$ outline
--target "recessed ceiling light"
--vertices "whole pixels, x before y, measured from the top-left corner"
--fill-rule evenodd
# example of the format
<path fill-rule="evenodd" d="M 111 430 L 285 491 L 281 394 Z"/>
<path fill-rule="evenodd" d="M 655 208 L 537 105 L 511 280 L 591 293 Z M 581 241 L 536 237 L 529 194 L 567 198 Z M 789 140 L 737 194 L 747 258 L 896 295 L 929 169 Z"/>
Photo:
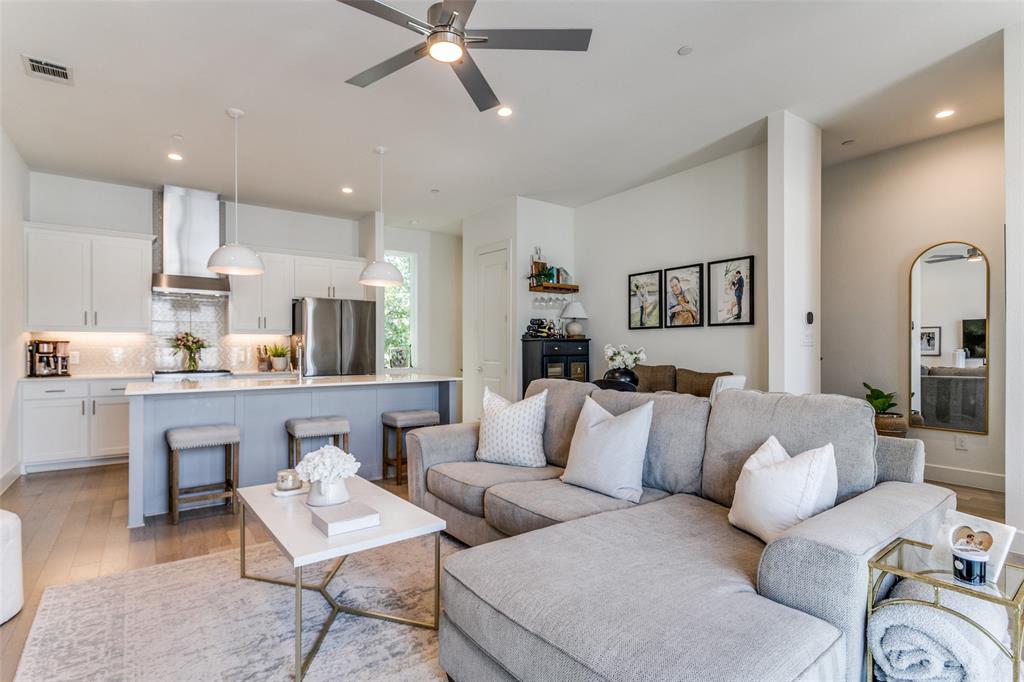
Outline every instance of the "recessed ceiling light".
<path fill-rule="evenodd" d="M 940 119 L 948 118 L 952 116 L 956 113 L 955 110 L 948 109 L 946 110 L 942 110 L 935 114 L 935 118 Z"/>
<path fill-rule="evenodd" d="M 848 139 L 841 142 L 841 146 L 851 146 L 855 144 L 857 140 L 853 139 Z"/>
<path fill-rule="evenodd" d="M 438 194 L 442 191 L 440 189 L 435 188 L 430 190 L 430 192 L 433 194 Z"/>
<path fill-rule="evenodd" d="M 687 56 L 693 52 L 693 48 L 688 45 L 682 45 L 677 51 L 677 55 L 682 56 Z"/>
<path fill-rule="evenodd" d="M 346 194 L 350 194 L 354 192 L 353 188 L 346 186 L 344 186 L 340 188 L 340 192 Z"/>
<path fill-rule="evenodd" d="M 409 222 L 410 225 L 416 225 L 418 224 L 418 220 L 414 219 L 409 220 Z"/>
<path fill-rule="evenodd" d="M 497 115 L 500 117 L 507 117 L 511 116 L 513 112 L 511 108 L 507 106 L 501 106 L 497 111 Z"/>
<path fill-rule="evenodd" d="M 173 161 L 183 161 L 183 156 L 179 153 L 175 152 L 167 153 L 167 158 Z"/>

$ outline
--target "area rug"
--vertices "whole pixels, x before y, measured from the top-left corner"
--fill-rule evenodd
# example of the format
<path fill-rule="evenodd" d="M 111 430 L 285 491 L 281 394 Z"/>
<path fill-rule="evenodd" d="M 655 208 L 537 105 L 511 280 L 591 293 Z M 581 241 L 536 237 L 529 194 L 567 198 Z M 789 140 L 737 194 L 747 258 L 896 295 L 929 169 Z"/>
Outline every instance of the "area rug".
<path fill-rule="evenodd" d="M 234 550 L 47 589 L 38 610 L 18 668 L 16 682 L 51 682 L 57 680 L 151 681 L 220 680 L 289 680 L 293 669 L 294 590 L 288 587 L 239 578 L 239 551 Z M 444 680 L 438 661 L 437 631 L 340 613 L 307 672 L 307 680 Z M 433 537 L 427 536 L 350 556 L 330 586 L 342 604 L 430 621 L 433 602 Z M 272 543 L 247 547 L 247 572 L 288 579 L 294 574 Z M 330 610 L 317 592 L 303 592 L 303 651 L 308 651 Z M 326 563 L 307 568 L 308 581 L 318 580 L 330 566 Z M 462 548 L 457 542 L 442 538 L 442 557 Z"/>

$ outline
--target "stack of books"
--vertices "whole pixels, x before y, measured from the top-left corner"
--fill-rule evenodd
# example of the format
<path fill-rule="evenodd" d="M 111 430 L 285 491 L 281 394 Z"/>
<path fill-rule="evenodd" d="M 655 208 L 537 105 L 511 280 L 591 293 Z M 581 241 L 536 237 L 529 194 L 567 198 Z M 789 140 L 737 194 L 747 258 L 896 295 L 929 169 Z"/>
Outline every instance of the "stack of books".
<path fill-rule="evenodd" d="M 313 525 L 326 535 L 331 536 L 377 526 L 380 522 L 380 513 L 364 503 L 354 500 L 342 504 L 326 507 L 312 509 L 311 514 Z"/>

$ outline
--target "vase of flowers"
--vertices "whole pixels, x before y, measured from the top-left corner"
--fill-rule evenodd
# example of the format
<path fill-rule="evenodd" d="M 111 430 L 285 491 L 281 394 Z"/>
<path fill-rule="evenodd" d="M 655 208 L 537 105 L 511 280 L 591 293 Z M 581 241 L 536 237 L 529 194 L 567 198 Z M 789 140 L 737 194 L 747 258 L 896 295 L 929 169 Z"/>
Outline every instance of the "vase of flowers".
<path fill-rule="evenodd" d="M 348 501 L 350 496 L 344 480 L 355 476 L 361 464 L 350 454 L 333 445 L 327 445 L 317 450 L 306 454 L 295 468 L 301 480 L 310 482 L 307 504 L 314 507 L 335 505 Z"/>
<path fill-rule="evenodd" d="M 625 345 L 615 346 L 609 344 L 604 347 L 604 353 L 610 369 L 605 373 L 604 378 L 610 380 L 623 381 L 638 387 L 639 378 L 633 369 L 637 364 L 646 360 L 646 353 L 643 347 L 634 350 Z"/>
<path fill-rule="evenodd" d="M 208 347 L 207 342 L 203 339 L 188 332 L 181 332 L 169 340 L 175 356 L 183 353 L 185 357 L 185 366 L 187 371 L 194 371 L 198 370 L 201 350 Z"/>

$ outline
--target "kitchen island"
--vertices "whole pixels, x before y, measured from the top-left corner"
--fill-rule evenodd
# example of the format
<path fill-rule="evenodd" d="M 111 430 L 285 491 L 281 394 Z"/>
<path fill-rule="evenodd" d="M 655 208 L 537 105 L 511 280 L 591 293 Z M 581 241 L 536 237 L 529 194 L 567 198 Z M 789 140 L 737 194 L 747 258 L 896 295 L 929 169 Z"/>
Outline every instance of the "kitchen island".
<path fill-rule="evenodd" d="M 442 425 L 455 421 L 458 377 L 411 373 L 407 374 L 312 377 L 299 380 L 295 376 L 238 378 L 198 381 L 129 383 L 124 391 L 129 401 L 129 527 L 143 527 L 145 517 L 168 512 L 168 450 L 164 434 L 169 428 L 218 424 L 235 424 L 241 429 L 238 487 L 275 482 L 277 471 L 287 468 L 288 448 L 285 421 L 290 418 L 341 415 L 351 422 L 350 449 L 361 465 L 359 476 L 372 480 L 382 477 L 382 440 L 381 413 L 392 410 L 429 409 L 439 411 Z M 223 457 L 219 448 L 188 450 L 181 457 L 180 483 L 183 487 L 223 481 Z M 303 454 L 329 442 L 327 438 L 304 439 Z"/>

